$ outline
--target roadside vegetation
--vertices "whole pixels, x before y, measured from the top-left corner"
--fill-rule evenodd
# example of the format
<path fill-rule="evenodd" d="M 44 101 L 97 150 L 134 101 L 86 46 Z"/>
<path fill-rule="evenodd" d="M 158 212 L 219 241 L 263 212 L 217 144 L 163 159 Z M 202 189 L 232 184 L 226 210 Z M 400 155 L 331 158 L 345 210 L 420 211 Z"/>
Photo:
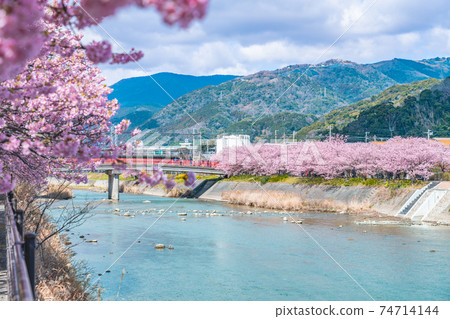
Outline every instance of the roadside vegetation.
<path fill-rule="evenodd" d="M 263 184 L 270 183 L 302 184 L 315 185 L 346 186 L 359 186 L 382 187 L 393 190 L 403 188 L 421 188 L 428 182 L 424 181 L 415 181 L 414 183 L 410 180 L 402 180 L 364 179 L 360 177 L 346 179 L 342 178 L 326 179 L 322 177 L 298 177 L 287 175 L 253 176 L 255 175 L 236 175 L 222 180 L 225 181 L 256 182 Z"/>
<path fill-rule="evenodd" d="M 60 197 L 57 193 L 66 193 L 67 189 L 64 185 L 58 189 L 53 185 L 50 192 L 57 195 L 52 198 L 48 196 L 44 199 L 41 194 L 51 194 L 47 190 L 39 191 L 36 185 L 21 183 L 16 186 L 14 193 L 18 201 L 18 208 L 25 210 L 25 217 L 24 232 L 36 232 L 36 257 L 35 261 L 36 277 L 36 290 L 37 300 L 44 301 L 81 301 L 98 300 L 101 296 L 101 290 L 99 286 L 91 285 L 89 272 L 85 265 L 74 261 L 74 254 L 66 237 L 63 233 L 78 225 L 84 221 L 89 211 L 87 207 L 78 210 L 67 208 L 58 218 L 59 223 L 55 222 L 47 212 L 50 205 L 55 202 L 55 199 Z"/>

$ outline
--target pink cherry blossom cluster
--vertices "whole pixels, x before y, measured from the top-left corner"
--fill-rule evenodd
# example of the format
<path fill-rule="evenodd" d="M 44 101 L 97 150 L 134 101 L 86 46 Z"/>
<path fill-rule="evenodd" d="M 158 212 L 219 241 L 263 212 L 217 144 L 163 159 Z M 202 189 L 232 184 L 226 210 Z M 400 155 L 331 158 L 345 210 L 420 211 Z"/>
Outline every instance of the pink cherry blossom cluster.
<path fill-rule="evenodd" d="M 96 64 L 100 63 L 104 63 L 110 60 L 112 56 L 112 52 L 111 45 L 109 42 L 105 41 L 98 42 L 94 40 L 91 44 L 86 46 L 86 55 L 92 62 Z"/>
<path fill-rule="evenodd" d="M 142 51 L 136 51 L 133 47 L 130 52 L 126 53 L 118 54 L 120 53 L 113 53 L 112 56 L 111 64 L 125 64 L 131 62 L 135 62 L 141 59 L 144 55 Z"/>
<path fill-rule="evenodd" d="M 191 187 L 195 186 L 196 178 L 196 177 L 195 173 L 191 172 L 188 172 L 187 175 L 187 177 L 184 184 L 189 187 Z"/>
<path fill-rule="evenodd" d="M 48 25 L 52 25 L 57 28 L 64 26 L 69 27 L 66 31 L 80 29 L 100 23 L 103 19 L 116 13 L 118 9 L 126 6 L 135 5 L 143 8 L 154 6 L 163 18 L 164 22 L 170 25 L 178 24 L 182 27 L 187 27 L 193 20 L 202 18 L 206 12 L 208 0 L 83 0 L 79 1 L 65 0 L 0 0 L 0 81 L 14 77 L 26 66 L 27 62 L 39 56 L 43 57 L 48 54 L 49 47 L 54 47 L 52 51 L 59 54 L 70 56 L 75 48 L 72 43 L 64 43 L 62 36 L 57 45 L 48 39 L 55 38 Z M 95 63 L 103 63 L 110 61 L 114 64 L 122 64 L 141 59 L 144 53 L 132 49 L 129 53 L 111 53 L 111 43 L 104 41 L 98 41 L 85 46 L 79 45 L 86 48 L 86 56 Z M 60 37 L 64 32 L 59 30 Z M 63 54 L 66 49 L 70 51 Z"/>
<path fill-rule="evenodd" d="M 157 166 L 153 168 L 153 174 L 149 176 L 146 172 L 142 172 L 139 177 L 139 182 L 141 183 L 145 183 L 152 187 L 156 186 L 160 183 L 164 185 L 167 189 L 172 189 L 176 184 L 176 182 L 172 179 L 167 177 L 163 172 L 161 168 Z"/>
<path fill-rule="evenodd" d="M 123 119 L 119 124 L 115 126 L 115 134 L 121 135 L 122 134 L 126 131 L 131 123 L 128 119 Z"/>
<path fill-rule="evenodd" d="M 4 163 L 0 162 L 0 172 L 2 172 L 2 174 L 0 174 L 0 194 L 5 193 L 9 191 L 15 187 L 15 183 L 14 179 L 10 174 L 3 172 L 3 164 Z"/>
<path fill-rule="evenodd" d="M 0 175 L 0 194 L 3 194 L 8 192 L 15 188 L 15 181 L 10 174 L 3 174 L 5 175 Z"/>
<path fill-rule="evenodd" d="M 141 132 L 141 130 L 139 129 L 135 129 L 131 132 L 131 136 L 136 136 L 140 134 Z"/>
<path fill-rule="evenodd" d="M 155 6 L 157 11 L 162 15 L 164 22 L 170 25 L 178 24 L 182 27 L 187 27 L 192 20 L 202 18 L 206 13 L 208 0 L 82 0 L 80 6 L 75 6 L 70 10 L 77 19 L 77 27 L 82 28 L 99 23 L 106 17 L 115 14 L 119 8 L 131 5 L 137 5 L 140 7 L 146 7 Z"/>
<path fill-rule="evenodd" d="M 303 142 L 295 144 L 259 144 L 228 149 L 217 155 L 214 159 L 220 162 L 219 168 L 223 170 L 230 175 L 248 174 L 261 176 L 279 174 L 289 174 L 297 176 L 320 176 L 328 179 L 339 177 L 353 177 L 357 176 L 368 177 L 415 178 L 420 177 L 427 178 L 432 175 L 435 168 L 444 171 L 450 170 L 450 148 L 436 141 L 431 141 L 421 138 L 404 138 L 396 137 L 382 144 L 364 143 L 346 143 L 344 138 L 338 137 L 319 142 Z"/>
<path fill-rule="evenodd" d="M 39 54 L 43 41 L 41 19 L 43 14 L 41 5 L 35 0 L 0 0 L 0 80 L 4 80 L 18 73 L 30 58 L 34 58 Z"/>
<path fill-rule="evenodd" d="M 147 0 L 138 0 L 138 2 L 143 3 L 154 3 L 157 9 L 161 14 L 165 23 L 171 25 L 179 23 L 181 27 L 187 27 L 193 19 L 199 19 L 203 18 L 206 13 L 208 2 L 207 0 L 153 0 L 155 1 Z"/>

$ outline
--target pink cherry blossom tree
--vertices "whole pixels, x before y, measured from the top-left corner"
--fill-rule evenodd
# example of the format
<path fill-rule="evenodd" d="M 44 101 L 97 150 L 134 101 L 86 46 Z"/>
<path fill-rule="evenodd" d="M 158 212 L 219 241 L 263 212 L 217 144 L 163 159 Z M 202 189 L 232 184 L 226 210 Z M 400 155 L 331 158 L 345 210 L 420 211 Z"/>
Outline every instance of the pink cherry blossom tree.
<path fill-rule="evenodd" d="M 42 183 L 47 176 L 54 176 L 78 182 L 87 179 L 80 171 L 85 168 L 94 168 L 98 163 L 92 160 L 98 158 L 115 160 L 124 149 L 124 145 L 114 146 L 107 136 L 112 126 L 110 120 L 119 107 L 117 101 L 108 101 L 107 96 L 111 91 L 104 83 L 99 70 L 92 64 L 103 62 L 124 63 L 142 58 L 142 52 L 133 50 L 128 54 L 111 53 L 111 45 L 105 41 L 86 44 L 82 42 L 82 35 L 73 31 L 95 24 L 124 6 L 135 5 L 142 7 L 154 6 L 168 24 L 178 24 L 184 28 L 194 19 L 204 17 L 207 1 L 201 0 L 134 0 L 125 1 L 103 0 L 84 0 L 80 1 L 60 0 L 0 0 L 0 99 L 1 103 L 0 116 L 0 194 L 12 191 L 17 179 Z M 159 170 L 155 170 L 151 177 L 170 188 L 175 184 Z M 129 127 L 129 121 L 125 120 L 114 128 L 117 135 L 122 133 Z M 190 174 L 185 184 L 192 185 L 196 175 Z M 141 175 L 143 181 L 153 183 L 145 173 L 134 172 Z"/>

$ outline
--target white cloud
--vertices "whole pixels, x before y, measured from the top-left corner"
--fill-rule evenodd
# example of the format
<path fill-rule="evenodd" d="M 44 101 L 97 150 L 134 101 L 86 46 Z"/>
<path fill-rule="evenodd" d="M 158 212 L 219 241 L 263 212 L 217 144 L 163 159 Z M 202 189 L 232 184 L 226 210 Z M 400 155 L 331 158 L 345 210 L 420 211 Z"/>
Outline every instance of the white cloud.
<path fill-rule="evenodd" d="M 111 85 L 125 78 L 136 77 L 148 75 L 149 74 L 139 69 L 126 69 L 116 66 L 117 67 L 112 66 L 111 68 L 104 68 L 102 74 L 103 72 L 103 75 L 106 79 L 106 84 Z"/>
<path fill-rule="evenodd" d="M 146 56 L 139 62 L 147 73 L 172 72 L 198 75 L 219 73 L 243 75 L 259 71 L 279 68 L 290 64 L 313 63 L 332 58 L 340 58 L 366 63 L 397 57 L 417 59 L 448 55 L 450 48 L 450 5 L 447 0 L 435 0 L 427 4 L 420 0 L 325 0 L 321 1 L 311 0 L 257 0 L 210 0 L 209 12 L 204 20 L 196 22 L 187 30 L 165 26 L 155 11 L 132 8 L 125 9 L 115 16 L 107 19 L 102 25 L 127 51 L 133 47 L 143 50 Z M 137 76 L 145 73 L 135 64 L 131 63 L 123 66 L 100 65 L 110 84 L 123 77 Z M 86 30 L 88 39 L 109 38 L 98 28 Z M 332 47 L 328 48 L 346 28 L 353 23 L 352 28 Z M 363 12 L 373 3 L 368 12 Z"/>

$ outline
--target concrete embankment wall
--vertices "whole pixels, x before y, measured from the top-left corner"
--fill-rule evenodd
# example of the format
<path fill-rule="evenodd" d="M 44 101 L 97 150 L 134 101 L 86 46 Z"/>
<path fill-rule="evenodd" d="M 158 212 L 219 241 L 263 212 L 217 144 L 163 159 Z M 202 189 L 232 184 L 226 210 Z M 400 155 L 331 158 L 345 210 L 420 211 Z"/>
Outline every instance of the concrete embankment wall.
<path fill-rule="evenodd" d="M 450 190 L 447 190 L 443 196 L 438 202 L 431 212 L 422 219 L 422 221 L 427 222 L 445 222 L 445 223 L 450 225 Z M 432 192 L 437 192 L 440 190 L 432 190 Z"/>
<path fill-rule="evenodd" d="M 307 201 L 321 201 L 326 200 L 334 202 L 339 205 L 362 205 L 368 207 L 372 210 L 379 213 L 393 216 L 397 213 L 410 196 L 414 193 L 414 190 L 405 189 L 395 191 L 393 194 L 389 189 L 371 187 L 355 186 L 340 186 L 318 185 L 271 183 L 261 185 L 257 183 L 243 182 L 222 181 L 217 183 L 202 195 L 199 199 L 212 200 L 222 200 L 222 194 L 229 191 L 277 191 L 294 194 Z"/>
<path fill-rule="evenodd" d="M 410 210 L 406 217 L 411 219 L 416 222 L 442 222 L 450 225 L 450 182 L 443 182 L 431 189 L 426 191 Z"/>

